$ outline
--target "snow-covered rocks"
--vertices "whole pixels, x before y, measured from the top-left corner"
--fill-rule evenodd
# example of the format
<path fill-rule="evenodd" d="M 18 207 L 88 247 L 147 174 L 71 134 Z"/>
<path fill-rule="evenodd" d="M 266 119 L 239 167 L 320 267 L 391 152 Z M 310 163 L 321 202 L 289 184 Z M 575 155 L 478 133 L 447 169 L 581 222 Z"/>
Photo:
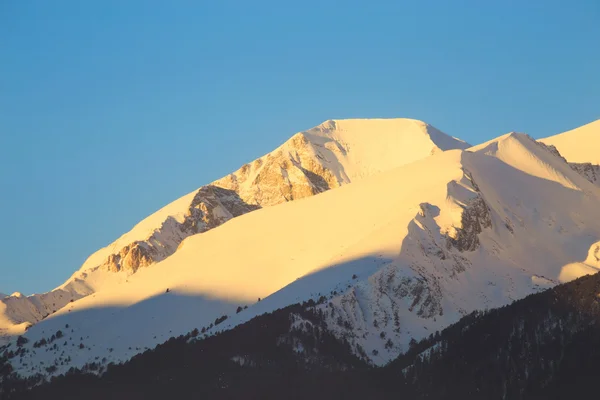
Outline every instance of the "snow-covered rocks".
<path fill-rule="evenodd" d="M 318 301 L 329 331 L 348 340 L 357 355 L 381 365 L 408 348 L 409 344 L 449 325 L 471 311 L 502 306 L 527 295 L 598 270 L 600 231 L 600 188 L 567 163 L 555 148 L 537 142 L 525 134 L 511 133 L 475 147 L 443 151 L 443 140 L 462 148 L 466 146 L 448 137 L 432 145 L 438 135 L 428 125 L 410 120 L 376 121 L 378 138 L 386 143 L 378 147 L 360 134 L 369 123 L 332 121 L 296 135 L 274 152 L 158 211 L 110 246 L 94 255 L 61 289 L 79 296 L 27 331 L 30 342 L 25 355 L 12 363 L 18 372 L 26 375 L 44 371 L 41 365 L 55 365 L 55 375 L 98 359 L 119 363 L 163 341 L 197 328 L 209 333 L 230 328 L 263 313 L 310 299 Z M 43 351 L 30 347 L 60 330 L 64 332 L 64 340 Z M 400 126 L 417 128 L 401 140 L 393 136 Z M 140 249 L 130 261 L 126 261 L 132 242 Z M 415 161 L 414 148 L 424 155 Z M 110 266 L 102 264 L 113 254 Z"/>
<path fill-rule="evenodd" d="M 4 305 L 0 310 L 0 334 L 11 325 L 27 322 L 35 323 L 68 304 L 116 282 L 127 280 L 126 276 L 165 259 L 176 251 L 184 239 L 192 235 L 208 231 L 236 217 L 261 208 L 311 196 L 372 175 L 428 156 L 433 152 L 456 148 L 467 148 L 468 144 L 448 136 L 429 125 L 419 121 L 407 119 L 378 119 L 374 120 L 330 120 L 310 130 L 298 133 L 272 152 L 242 167 L 228 176 L 202 187 L 175 201 L 146 218 L 111 244 L 95 252 L 67 282 L 53 292 L 31 296 L 18 302 L 0 300 Z M 116 274 L 110 277 L 106 271 Z"/>

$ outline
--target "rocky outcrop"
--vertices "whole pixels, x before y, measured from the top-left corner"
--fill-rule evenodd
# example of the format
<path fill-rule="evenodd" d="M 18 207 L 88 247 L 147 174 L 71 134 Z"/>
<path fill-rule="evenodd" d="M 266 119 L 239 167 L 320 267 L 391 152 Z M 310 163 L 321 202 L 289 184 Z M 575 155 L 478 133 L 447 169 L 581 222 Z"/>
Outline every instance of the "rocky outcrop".
<path fill-rule="evenodd" d="M 461 252 L 474 251 L 479 247 L 479 235 L 484 229 L 492 227 L 492 222 L 490 210 L 484 199 L 478 186 L 469 172 L 465 170 L 465 176 L 470 186 L 475 192 L 475 196 L 465 201 L 464 204 L 460 204 L 463 210 L 461 216 L 461 223 L 459 227 L 453 227 L 451 234 L 446 234 L 447 249 L 454 248 Z"/>
<path fill-rule="evenodd" d="M 342 185 L 414 162 L 436 152 L 451 149 L 463 149 L 469 147 L 467 143 L 448 136 L 429 125 L 419 121 L 402 119 L 379 119 L 375 120 L 350 120 L 328 121 L 314 128 L 298 133 L 272 152 L 244 165 L 240 169 L 173 202 L 147 217 L 112 243 L 91 255 L 81 267 L 57 290 L 23 300 L 0 303 L 0 315 L 14 315 L 6 319 L 8 326 L 21 321 L 34 323 L 71 302 L 101 290 L 109 282 L 127 281 L 127 277 L 104 273 L 133 274 L 144 268 L 166 259 L 177 251 L 186 238 L 218 227 L 231 219 L 255 210 L 316 195 Z M 37 302 L 43 298 L 49 301 Z"/>
<path fill-rule="evenodd" d="M 600 165 L 596 165 L 589 163 L 569 163 L 570 167 L 592 183 L 596 184 L 596 185 L 600 186 Z"/>
<path fill-rule="evenodd" d="M 263 207 L 271 206 L 315 195 L 339 186 L 346 182 L 338 177 L 325 165 L 331 162 L 308 139 L 304 133 L 298 133 L 277 150 L 248 164 L 231 174 L 199 189 L 185 210 L 182 222 L 170 216 L 145 239 L 133 241 L 106 257 L 99 267 L 115 272 L 122 271 L 134 273 L 139 269 L 160 261 L 172 254 L 186 237 L 212 229 L 233 218 Z"/>
<path fill-rule="evenodd" d="M 528 139 L 529 138 L 539 146 L 543 148 L 564 161 L 565 163 L 569 162 L 565 159 L 554 145 L 549 145 L 542 142 L 536 140 L 527 135 Z"/>
<path fill-rule="evenodd" d="M 459 228 L 455 228 L 455 236 L 447 236 L 447 244 L 448 248 L 453 247 L 461 252 L 472 251 L 476 250 L 479 246 L 479 239 L 478 235 L 482 232 L 484 228 L 489 228 L 492 224 L 489 208 L 481 196 L 477 196 L 464 206 L 464 210 L 462 214 L 462 226 Z"/>
<path fill-rule="evenodd" d="M 233 218 L 262 207 L 267 207 L 315 195 L 358 179 L 425 157 L 434 151 L 469 147 L 467 143 L 451 137 L 420 121 L 403 119 L 384 120 L 355 120 L 327 121 L 317 127 L 296 134 L 274 151 L 247 164 L 231 174 L 198 189 L 190 201 L 186 195 L 184 203 L 178 200 L 148 218 L 153 223 L 140 222 L 145 228 L 136 230 L 137 226 L 108 247 L 97 252 L 88 259 L 81 270 L 92 270 L 100 268 L 115 272 L 123 270 L 133 274 L 139 269 L 160 261 L 174 253 L 185 238 L 214 228 Z M 414 151 L 407 150 L 405 144 L 407 137 L 415 147 Z"/>
<path fill-rule="evenodd" d="M 407 337 L 410 338 L 413 321 L 434 321 L 445 314 L 442 306 L 443 292 L 438 278 L 429 272 L 421 273 L 414 269 L 392 264 L 373 275 L 366 281 L 353 286 L 340 295 L 334 295 L 332 299 L 318 306 L 324 316 L 328 327 L 335 335 L 348 341 L 357 355 L 367 360 L 374 360 L 379 354 L 384 357 L 384 353 L 397 354 L 407 350 Z"/>
<path fill-rule="evenodd" d="M 134 273 L 140 268 L 145 267 L 162 260 L 172 254 L 186 237 L 197 233 L 201 233 L 214 228 L 233 218 L 259 208 L 260 206 L 246 203 L 237 193 L 231 190 L 211 185 L 207 185 L 199 189 L 189 206 L 182 223 L 171 217 L 167 219 L 160 228 L 156 229 L 146 241 L 136 241 L 124 247 L 117 253 L 109 255 L 105 262 L 99 266 L 113 272 L 126 271 Z"/>
<path fill-rule="evenodd" d="M 288 143 L 277 150 L 249 164 L 245 165 L 234 173 L 215 182 L 214 185 L 232 190 L 239 194 L 246 202 L 263 207 L 275 205 L 285 202 L 311 196 L 339 186 L 344 183 L 338 180 L 333 172 L 324 165 L 328 161 L 313 145 L 302 132 L 293 136 Z"/>
<path fill-rule="evenodd" d="M 568 162 L 568 160 L 562 156 L 558 149 L 553 145 L 548 145 L 541 142 L 535 142 L 549 151 L 553 154 L 561 159 L 571 167 L 575 171 L 592 183 L 600 186 L 600 165 L 596 165 L 591 163 L 580 163 Z"/>
<path fill-rule="evenodd" d="M 438 225 L 441 208 L 431 203 L 420 203 L 418 212 L 408 226 L 408 233 L 402 244 L 398 260 L 390 263 L 372 275 L 366 280 L 350 286 L 340 294 L 333 293 L 332 298 L 320 306 L 324 314 L 329 328 L 339 337 L 349 341 L 357 355 L 373 362 L 382 357 L 395 356 L 407 350 L 411 337 L 426 334 L 430 328 L 436 330 L 440 323 L 455 314 L 466 312 L 459 305 L 450 306 L 450 315 L 446 317 L 444 307 L 450 305 L 447 301 L 448 290 L 472 264 L 468 253 L 477 250 L 481 245 L 479 237 L 484 230 L 492 227 L 492 212 L 476 182 L 468 171 L 463 170 L 464 174 L 462 180 L 449 182 L 448 195 L 454 204 L 461 209 L 459 220 L 449 227 Z"/>
<path fill-rule="evenodd" d="M 311 196 L 339 186 L 341 184 L 330 170 L 323 165 L 321 160 L 317 157 L 314 149 L 304 135 L 298 133 L 291 140 L 288 146 L 244 166 L 234 173 L 211 184 L 200 188 L 189 205 L 181 222 L 169 216 L 146 240 L 135 241 L 123 247 L 117 252 L 109 255 L 100 266 L 114 272 L 123 270 L 134 273 L 140 268 L 145 267 L 162 260 L 172 254 L 186 237 L 212 229 L 233 218 L 263 207 L 275 205 Z"/>

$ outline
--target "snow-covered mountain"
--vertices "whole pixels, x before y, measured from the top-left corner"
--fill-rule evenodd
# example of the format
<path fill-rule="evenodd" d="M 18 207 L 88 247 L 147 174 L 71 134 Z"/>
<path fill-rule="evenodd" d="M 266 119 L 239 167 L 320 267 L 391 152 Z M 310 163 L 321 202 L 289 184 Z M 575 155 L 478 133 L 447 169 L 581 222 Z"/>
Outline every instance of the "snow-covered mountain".
<path fill-rule="evenodd" d="M 556 147 L 573 168 L 592 182 L 600 186 L 600 119 L 591 123 L 567 132 L 539 140 L 543 143 Z"/>
<path fill-rule="evenodd" d="M 414 161 L 444 150 L 469 147 L 467 143 L 451 137 L 420 121 L 408 119 L 331 120 L 309 130 L 296 134 L 274 151 L 243 166 L 232 174 L 200 188 L 162 208 L 142 221 L 111 244 L 92 254 L 75 274 L 60 287 L 50 292 L 26 297 L 19 295 L 0 300 L 0 338 L 21 333 L 30 326 L 74 301 L 127 280 L 128 276 L 143 268 L 165 259 L 175 252 L 180 244 L 186 237 L 212 229 L 231 219 L 260 208 L 310 196 Z"/>
<path fill-rule="evenodd" d="M 569 162 L 578 163 L 591 163 L 596 165 L 600 164 L 600 119 L 593 122 L 569 131 L 539 140 L 546 144 L 555 146 L 560 152 Z"/>
<path fill-rule="evenodd" d="M 467 150 L 449 150 L 395 168 L 391 161 L 376 168 L 369 164 L 339 162 L 332 175 L 341 187 L 296 201 L 254 210 L 206 232 L 184 238 L 173 254 L 149 268 L 138 268 L 136 273 L 111 272 L 110 268 L 82 268 L 71 282 L 88 282 L 94 293 L 71 303 L 29 329 L 20 356 L 10 360 L 18 372 L 25 375 L 40 372 L 57 373 L 92 362 L 105 364 L 126 359 L 173 336 L 198 328 L 209 333 L 230 328 L 265 312 L 308 299 L 317 300 L 332 333 L 349 340 L 356 354 L 381 365 L 405 350 L 412 338 L 417 340 L 446 326 L 472 310 L 496 307 L 585 274 L 596 272 L 600 267 L 600 189 L 571 167 L 554 148 L 538 142 L 523 134 L 511 133 Z M 305 133 L 300 137 L 309 137 L 312 150 L 316 139 Z M 341 182 L 341 176 L 341 165 L 348 179 Z M 345 155 L 358 148 L 348 145 Z M 324 132 L 323 124 L 315 132 Z M 336 160 L 349 160 L 338 155 Z"/>
<path fill-rule="evenodd" d="M 142 221 L 130 231 L 108 246 L 91 255 L 79 271 L 84 271 L 99 267 L 114 271 L 124 270 L 135 272 L 140 268 L 162 260 L 174 252 L 185 237 L 212 229 L 232 218 L 260 208 L 310 196 L 374 174 L 418 160 L 438 151 L 470 147 L 466 143 L 448 136 L 431 126 L 420 121 L 405 119 L 376 120 L 330 120 L 310 130 L 298 133 L 274 151 L 243 166 L 233 173 L 193 192 L 177 200 Z"/>

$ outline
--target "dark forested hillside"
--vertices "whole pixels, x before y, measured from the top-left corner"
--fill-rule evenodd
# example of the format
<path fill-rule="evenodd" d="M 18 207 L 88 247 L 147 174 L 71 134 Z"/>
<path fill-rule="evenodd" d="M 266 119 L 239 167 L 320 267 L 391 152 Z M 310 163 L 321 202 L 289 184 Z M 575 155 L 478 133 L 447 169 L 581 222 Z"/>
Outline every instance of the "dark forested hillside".
<path fill-rule="evenodd" d="M 585 277 L 542 293 L 532 295 L 511 305 L 484 313 L 471 314 L 444 331 L 438 340 L 423 341 L 388 366 L 385 372 L 391 379 L 401 372 L 407 382 L 405 386 L 415 398 L 526 399 L 563 399 L 576 394 L 583 396 L 596 395 L 596 377 L 600 372 L 600 275 Z"/>
<path fill-rule="evenodd" d="M 5 397 L 20 399 L 38 398 L 135 399 L 164 398 L 325 399 L 560 399 L 576 396 L 584 398 L 597 397 L 596 376 L 600 375 L 600 275 L 584 277 L 572 282 L 526 298 L 503 308 L 469 315 L 442 332 L 414 345 L 409 352 L 383 368 L 373 369 L 352 355 L 349 346 L 328 333 L 319 314 L 312 311 L 312 303 L 291 306 L 257 318 L 230 331 L 198 341 L 191 340 L 198 332 L 172 340 L 121 365 L 111 366 L 101 377 L 76 371 L 26 392 L 18 390 L 19 381 L 8 380 L 2 385 Z M 18 391 L 8 396 L 11 387 Z"/>
<path fill-rule="evenodd" d="M 198 396 L 206 398 L 281 398 L 281 393 L 291 391 L 289 398 L 304 398 L 309 391 L 316 390 L 342 395 L 344 387 L 351 391 L 351 380 L 355 373 L 365 373 L 369 366 L 353 355 L 347 343 L 339 341 L 325 329 L 322 316 L 312 311 L 315 302 L 308 302 L 287 307 L 270 314 L 263 315 L 243 325 L 202 340 L 193 340 L 202 333 L 196 330 L 185 336 L 174 338 L 159 346 L 135 357 L 123 365 L 110 365 L 100 379 L 90 372 L 97 371 L 98 365 L 88 365 L 85 371 L 73 371 L 66 376 L 60 377 L 25 393 L 22 389 L 26 383 L 17 379 L 7 379 L 3 386 L 4 395 L 8 398 L 81 399 L 159 399 Z M 348 385 L 328 386 L 323 379 L 330 376 L 342 380 L 349 380 Z"/>

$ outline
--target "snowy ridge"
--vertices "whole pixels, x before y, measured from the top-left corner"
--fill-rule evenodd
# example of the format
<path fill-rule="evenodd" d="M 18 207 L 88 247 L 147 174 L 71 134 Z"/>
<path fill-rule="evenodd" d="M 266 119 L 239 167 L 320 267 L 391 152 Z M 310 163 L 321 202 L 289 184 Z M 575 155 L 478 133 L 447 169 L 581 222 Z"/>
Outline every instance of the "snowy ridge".
<path fill-rule="evenodd" d="M 600 120 L 595 121 L 580 127 L 560 134 L 545 138 L 539 141 L 543 143 L 555 146 L 566 159 L 571 163 L 590 163 L 594 165 L 600 165 Z"/>
<path fill-rule="evenodd" d="M 547 145 L 540 142 L 538 143 L 542 144 L 547 147 L 547 149 L 570 165 L 571 169 L 572 169 L 589 181 L 594 184 L 600 186 L 600 165 L 594 165 L 590 163 L 577 163 L 569 162 L 565 159 L 554 145 Z"/>
<path fill-rule="evenodd" d="M 248 213 L 204 233 L 185 238 L 173 255 L 132 275 L 105 273 L 126 278 L 101 287 L 94 293 L 68 305 L 28 330 L 24 356 L 12 360 L 15 369 L 24 376 L 38 372 L 56 374 L 93 362 L 120 362 L 173 336 L 202 328 L 209 333 L 235 326 L 265 312 L 308 299 L 319 301 L 331 332 L 350 341 L 357 355 L 382 365 L 406 349 L 412 338 L 417 340 L 447 326 L 473 310 L 497 307 L 585 274 L 597 272 L 600 267 L 600 189 L 583 177 L 550 148 L 522 134 L 512 133 L 468 150 L 451 150 L 365 178 L 332 191 Z M 32 345 L 57 334 L 61 330 L 61 339 L 39 348 Z"/>
<path fill-rule="evenodd" d="M 543 143 L 556 150 L 570 164 L 572 168 L 591 182 L 600 186 L 600 120 L 591 123 L 576 129 L 540 140 Z"/>
<path fill-rule="evenodd" d="M 487 144 L 463 153 L 464 179 L 449 187 L 463 188 L 463 197 L 451 196 L 464 205 L 464 212 L 458 235 L 463 241 L 457 241 L 437 223 L 439 208 L 434 204 L 422 203 L 422 212 L 417 215 L 397 260 L 370 277 L 367 282 L 356 285 L 323 306 L 330 314 L 329 327 L 341 336 L 353 338 L 358 353 L 363 353 L 380 365 L 407 349 L 411 338 L 418 340 L 457 321 L 460 317 L 474 310 L 499 307 L 535 292 L 598 270 L 600 251 L 598 240 L 600 225 L 597 221 L 589 222 L 582 215 L 597 215 L 600 193 L 561 160 L 524 135 L 511 134 L 492 142 L 493 152 Z M 543 193 L 552 193 L 553 200 L 546 199 Z M 566 204 L 578 204 L 573 209 Z M 557 210 L 566 210 L 563 215 Z"/>
<path fill-rule="evenodd" d="M 80 270 L 86 270 L 101 265 L 113 270 L 124 269 L 134 272 L 139 268 L 161 260 L 174 252 L 183 238 L 214 228 L 232 218 L 256 209 L 314 195 L 367 176 L 418 160 L 436 151 L 458 148 L 467 148 L 468 144 L 448 136 L 427 124 L 420 121 L 404 119 L 385 120 L 354 120 L 328 121 L 310 130 L 298 133 L 274 151 L 242 167 L 233 173 L 177 200 L 141 222 L 111 245 L 90 256 Z"/>
<path fill-rule="evenodd" d="M 127 277 L 140 269 L 161 261 L 173 254 L 185 238 L 214 228 L 231 219 L 258 209 L 310 196 L 413 161 L 443 150 L 469 147 L 466 143 L 448 136 L 431 126 L 420 121 L 405 119 L 377 119 L 373 120 L 330 120 L 310 130 L 298 133 L 274 151 L 242 167 L 234 173 L 190 193 L 171 203 L 143 220 L 113 243 L 91 255 L 76 273 L 60 287 L 51 292 L 39 295 L 0 299 L 0 341 L 8 335 L 20 334 L 28 327 L 69 304 L 117 282 L 127 281 Z"/>

